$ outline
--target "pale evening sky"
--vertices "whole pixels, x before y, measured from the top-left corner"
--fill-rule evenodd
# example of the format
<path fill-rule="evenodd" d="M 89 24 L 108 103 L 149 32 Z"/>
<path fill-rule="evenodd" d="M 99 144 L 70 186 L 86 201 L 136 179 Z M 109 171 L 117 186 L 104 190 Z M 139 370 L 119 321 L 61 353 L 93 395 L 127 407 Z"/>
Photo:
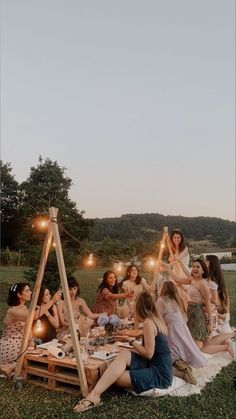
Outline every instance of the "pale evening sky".
<path fill-rule="evenodd" d="M 58 161 L 59 165 L 67 168 L 67 174 L 74 181 L 70 197 L 77 202 L 78 209 L 85 210 L 87 217 L 110 217 L 128 213 L 161 213 L 165 215 L 212 216 L 235 220 L 235 40 L 235 0 L 1 0 L 1 159 L 11 162 L 16 179 L 19 183 L 28 178 L 30 167 L 36 165 L 40 154 Z"/>

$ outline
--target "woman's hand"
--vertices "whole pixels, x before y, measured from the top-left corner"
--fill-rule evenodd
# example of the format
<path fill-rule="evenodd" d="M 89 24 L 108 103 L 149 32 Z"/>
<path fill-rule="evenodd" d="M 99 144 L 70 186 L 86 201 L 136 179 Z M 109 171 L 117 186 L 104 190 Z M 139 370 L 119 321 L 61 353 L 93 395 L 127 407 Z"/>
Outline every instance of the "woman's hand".
<path fill-rule="evenodd" d="M 132 292 L 134 291 L 130 291 L 130 292 L 125 293 L 125 298 L 132 298 L 134 293 Z"/>
<path fill-rule="evenodd" d="M 56 303 L 60 300 L 62 296 L 62 293 L 59 289 L 54 295 L 52 298 L 53 303 Z"/>

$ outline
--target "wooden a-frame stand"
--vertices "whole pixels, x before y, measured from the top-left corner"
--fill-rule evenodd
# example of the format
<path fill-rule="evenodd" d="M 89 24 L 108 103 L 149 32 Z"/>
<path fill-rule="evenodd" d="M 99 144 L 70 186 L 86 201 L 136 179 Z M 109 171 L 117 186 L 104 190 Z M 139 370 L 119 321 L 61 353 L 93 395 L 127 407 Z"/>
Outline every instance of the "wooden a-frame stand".
<path fill-rule="evenodd" d="M 58 208 L 51 207 L 49 210 L 50 219 L 48 229 L 45 240 L 42 253 L 38 271 L 34 288 L 31 301 L 28 318 L 25 326 L 20 353 L 22 354 L 18 360 L 15 372 L 15 379 L 20 377 L 22 369 L 25 353 L 27 349 L 31 333 L 34 316 L 40 290 L 48 257 L 49 251 L 52 243 L 52 239 L 54 240 L 61 284 L 68 318 L 70 332 L 76 360 L 82 394 L 85 396 L 88 394 L 88 386 L 83 363 L 80 351 L 80 348 L 72 309 L 67 280 L 66 272 L 63 255 L 57 220 Z"/>

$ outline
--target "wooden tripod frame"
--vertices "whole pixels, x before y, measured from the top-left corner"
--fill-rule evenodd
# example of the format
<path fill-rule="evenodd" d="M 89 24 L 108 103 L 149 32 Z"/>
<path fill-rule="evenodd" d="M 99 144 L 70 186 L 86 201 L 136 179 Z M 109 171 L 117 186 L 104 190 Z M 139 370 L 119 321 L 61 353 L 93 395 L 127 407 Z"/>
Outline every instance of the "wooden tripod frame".
<path fill-rule="evenodd" d="M 48 257 L 49 252 L 53 238 L 56 248 L 55 246 L 57 260 L 62 289 L 64 297 L 70 332 L 76 360 L 82 394 L 85 396 L 88 394 L 88 386 L 83 363 L 81 355 L 74 317 L 73 314 L 66 273 L 60 237 L 57 220 L 58 208 L 51 207 L 49 210 L 50 219 L 48 229 L 43 248 L 40 262 L 32 297 L 29 312 L 24 331 L 20 353 L 21 355 L 18 360 L 15 372 L 15 379 L 20 376 L 22 369 L 25 353 L 27 349 L 31 333 L 34 316 L 40 290 Z"/>

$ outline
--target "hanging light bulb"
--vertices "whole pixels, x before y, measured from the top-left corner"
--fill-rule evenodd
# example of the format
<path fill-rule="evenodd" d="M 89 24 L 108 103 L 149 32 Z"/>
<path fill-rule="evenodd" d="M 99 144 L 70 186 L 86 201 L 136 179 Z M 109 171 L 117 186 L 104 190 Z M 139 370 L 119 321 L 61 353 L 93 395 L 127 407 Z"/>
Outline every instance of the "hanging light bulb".
<path fill-rule="evenodd" d="M 123 263 L 120 261 L 117 266 L 117 270 L 119 273 L 122 269 Z"/>
<path fill-rule="evenodd" d="M 93 263 L 93 254 L 91 254 L 93 253 L 89 254 L 87 263 L 88 265 L 92 265 Z"/>
<path fill-rule="evenodd" d="M 165 245 L 162 241 L 161 243 L 161 248 L 164 248 L 165 246 Z"/>
<path fill-rule="evenodd" d="M 149 264 L 152 268 L 155 264 L 155 260 L 154 262 L 153 258 L 149 258 Z"/>
<path fill-rule="evenodd" d="M 37 331 L 40 332 L 42 329 L 42 323 L 40 319 L 39 318 L 36 322 L 35 326 Z"/>

